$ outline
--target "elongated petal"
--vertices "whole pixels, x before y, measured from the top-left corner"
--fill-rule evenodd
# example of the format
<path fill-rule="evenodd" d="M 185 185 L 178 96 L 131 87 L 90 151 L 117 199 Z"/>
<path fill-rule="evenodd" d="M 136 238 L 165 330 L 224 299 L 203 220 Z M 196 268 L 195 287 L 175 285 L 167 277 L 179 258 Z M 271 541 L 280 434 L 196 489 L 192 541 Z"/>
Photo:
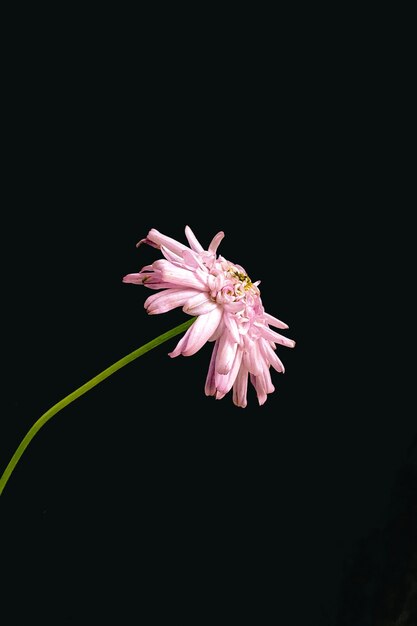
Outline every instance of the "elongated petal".
<path fill-rule="evenodd" d="M 212 299 L 207 292 L 194 292 L 191 297 L 185 302 L 183 307 L 183 311 L 188 314 L 194 316 L 204 315 L 204 314 L 208 313 L 218 306 Z"/>
<path fill-rule="evenodd" d="M 185 229 L 185 234 L 191 249 L 196 252 L 199 253 L 203 253 L 204 249 L 199 242 L 190 227 L 187 225 Z"/>
<path fill-rule="evenodd" d="M 243 408 L 247 407 L 247 398 L 248 376 L 248 372 L 246 368 L 242 365 L 241 365 L 235 381 L 233 387 L 233 401 L 236 406 Z"/>
<path fill-rule="evenodd" d="M 268 324 L 277 328 L 284 329 L 288 329 L 289 327 L 288 325 L 277 318 L 267 313 L 264 313 L 264 317 L 266 320 Z"/>
<path fill-rule="evenodd" d="M 221 232 L 217 233 L 211 242 L 209 246 L 208 251 L 213 254 L 216 254 L 217 249 L 220 243 L 224 237 L 225 236 L 223 231 L 219 231 Z"/>
<path fill-rule="evenodd" d="M 272 393 L 276 390 L 275 389 L 272 383 L 270 372 L 270 369 L 266 361 L 262 361 L 262 373 L 260 377 L 261 378 L 262 378 L 263 387 L 265 390 L 267 394 Z"/>
<path fill-rule="evenodd" d="M 194 324 L 190 328 L 190 333 L 187 345 L 182 352 L 184 356 L 190 356 L 194 354 L 205 344 L 216 329 L 221 319 L 223 312 L 221 307 L 217 306 L 212 311 L 204 315 L 199 316 Z"/>
<path fill-rule="evenodd" d="M 217 391 L 225 394 L 229 392 L 233 385 L 235 381 L 241 365 L 243 356 L 243 349 L 238 348 L 236 352 L 233 364 L 230 370 L 227 374 L 220 374 L 216 371 L 215 375 L 215 379 Z"/>
<path fill-rule="evenodd" d="M 169 353 L 169 356 L 175 357 L 181 354 L 184 356 L 190 356 L 196 353 L 207 341 L 216 329 L 221 319 L 223 313 L 221 307 L 217 306 L 214 310 L 209 313 L 199 316 L 197 319 L 187 331 L 183 338 L 182 338 L 173 352 Z"/>
<path fill-rule="evenodd" d="M 220 374 L 228 374 L 232 367 L 235 357 L 238 343 L 233 340 L 233 338 L 229 332 L 224 332 L 219 340 L 219 347 L 216 362 L 216 371 Z"/>
<path fill-rule="evenodd" d="M 154 267 L 161 272 L 161 277 L 164 282 L 171 283 L 171 286 L 178 286 L 195 288 L 201 291 L 204 290 L 208 291 L 208 288 L 204 281 L 200 279 L 197 273 L 181 267 L 178 267 L 166 260 L 159 260 L 154 262 Z"/>
<path fill-rule="evenodd" d="M 159 248 L 163 245 L 169 250 L 180 256 L 183 250 L 187 249 L 187 247 L 174 239 L 164 235 L 155 229 L 151 229 L 148 234 L 146 238 L 139 241 L 137 247 L 144 243 Z"/>
<path fill-rule="evenodd" d="M 246 368 L 251 374 L 256 375 L 260 375 L 261 371 L 262 371 L 260 361 L 258 350 L 257 342 L 251 340 L 247 337 L 245 341 L 244 357 L 244 364 Z"/>
<path fill-rule="evenodd" d="M 182 258 L 182 265 L 192 270 L 203 269 L 205 274 L 207 274 L 207 270 L 205 270 L 204 264 L 199 256 L 196 252 L 186 249 L 188 250 L 183 251 Z"/>
<path fill-rule="evenodd" d="M 266 401 L 267 399 L 267 395 L 260 376 L 255 376 L 251 374 L 250 375 L 250 380 L 256 391 L 259 405 L 263 405 Z"/>
<path fill-rule="evenodd" d="M 259 326 L 259 329 L 262 336 L 267 339 L 287 347 L 294 347 L 296 342 L 272 330 L 266 326 Z"/>
<path fill-rule="evenodd" d="M 215 382 L 215 364 L 218 347 L 218 341 L 214 345 L 211 357 L 207 376 L 205 386 L 205 395 L 210 396 L 215 395 L 216 391 Z"/>
<path fill-rule="evenodd" d="M 224 322 L 230 333 L 236 343 L 240 343 L 241 340 L 237 322 L 235 316 L 232 316 L 226 313 L 223 317 Z"/>
<path fill-rule="evenodd" d="M 267 340 L 263 339 L 265 340 L 260 340 L 260 348 L 267 362 L 271 364 L 274 369 L 278 372 L 283 373 L 285 372 L 285 368 L 283 364 L 270 345 Z"/>
<path fill-rule="evenodd" d="M 182 257 L 173 252 L 164 246 L 162 245 L 160 249 L 166 260 L 167 260 L 176 265 L 181 265 L 182 263 Z"/>
<path fill-rule="evenodd" d="M 173 351 L 167 354 L 172 358 L 174 358 L 182 354 L 182 350 L 186 345 L 188 341 L 188 336 L 190 332 L 191 328 L 191 326 L 186 332 L 185 334 L 180 340 Z M 194 324 L 196 323 L 195 321 Z"/>
<path fill-rule="evenodd" d="M 136 247 L 140 247 L 143 243 L 144 244 L 148 245 L 157 249 L 160 249 L 160 246 L 156 244 L 150 240 L 146 237 L 137 242 Z"/>
<path fill-rule="evenodd" d="M 224 315 L 223 316 L 217 328 L 209 339 L 209 341 L 215 341 L 225 332 Z"/>
<path fill-rule="evenodd" d="M 141 284 L 143 283 L 143 275 L 140 273 L 133 273 L 126 275 L 123 278 L 123 283 Z"/>
<path fill-rule="evenodd" d="M 185 302 L 195 295 L 199 295 L 198 291 L 191 289 L 168 289 L 148 297 L 144 304 L 145 309 L 147 310 L 148 314 L 157 314 L 164 313 L 177 307 L 183 306 Z"/>
<path fill-rule="evenodd" d="M 141 270 L 140 271 L 141 274 L 144 274 L 149 272 L 153 272 L 154 270 L 153 264 L 150 264 L 143 266 Z"/>

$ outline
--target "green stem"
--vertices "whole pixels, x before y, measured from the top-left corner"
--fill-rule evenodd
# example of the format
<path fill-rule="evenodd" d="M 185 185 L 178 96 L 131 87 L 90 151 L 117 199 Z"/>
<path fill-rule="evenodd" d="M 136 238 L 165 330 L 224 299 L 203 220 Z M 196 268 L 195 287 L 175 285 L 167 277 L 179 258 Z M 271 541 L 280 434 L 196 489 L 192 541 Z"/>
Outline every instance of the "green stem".
<path fill-rule="evenodd" d="M 25 450 L 33 438 L 46 422 L 61 410 L 82 395 L 123 367 L 152 349 L 189 328 L 196 318 L 194 317 L 189 320 L 154 339 L 119 360 L 61 400 L 53 406 L 37 420 L 27 433 L 16 450 L 0 479 L 0 495 L 1 495 L 13 471 Z"/>

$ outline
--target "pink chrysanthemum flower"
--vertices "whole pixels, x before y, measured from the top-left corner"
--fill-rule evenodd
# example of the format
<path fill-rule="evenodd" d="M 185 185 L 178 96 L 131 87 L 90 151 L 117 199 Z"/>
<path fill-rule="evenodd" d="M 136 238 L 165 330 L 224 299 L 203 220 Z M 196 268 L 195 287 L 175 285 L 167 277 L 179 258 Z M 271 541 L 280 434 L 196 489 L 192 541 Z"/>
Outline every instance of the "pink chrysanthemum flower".
<path fill-rule="evenodd" d="M 255 388 L 260 406 L 267 400 L 267 394 L 274 392 L 270 374 L 270 365 L 278 372 L 284 372 L 284 365 L 275 353 L 276 343 L 289 347 L 295 347 L 294 341 L 272 330 L 269 325 L 281 329 L 287 329 L 288 325 L 264 311 L 258 286 L 260 281 L 252 283 L 244 268 L 216 255 L 217 249 L 225 234 L 220 231 L 213 239 L 207 251 L 203 248 L 188 225 L 185 232 L 190 248 L 153 229 L 137 245 L 145 243 L 161 250 L 165 258 L 146 266 L 138 273 L 129 274 L 123 278 L 124 282 L 144 285 L 149 288 L 163 290 L 147 298 L 144 305 L 149 314 L 160 314 L 180 306 L 186 314 L 198 317 L 169 355 L 173 357 L 194 355 L 207 341 L 215 341 L 205 386 L 205 393 L 221 399 L 233 388 L 233 403 L 240 407 L 246 407 L 248 376 Z"/>

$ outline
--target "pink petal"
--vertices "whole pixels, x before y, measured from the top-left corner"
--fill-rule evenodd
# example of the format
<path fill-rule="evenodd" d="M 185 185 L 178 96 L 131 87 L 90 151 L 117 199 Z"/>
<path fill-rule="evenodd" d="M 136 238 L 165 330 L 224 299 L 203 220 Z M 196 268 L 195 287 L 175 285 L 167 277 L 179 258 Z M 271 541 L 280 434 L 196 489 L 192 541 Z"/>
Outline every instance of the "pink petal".
<path fill-rule="evenodd" d="M 266 359 L 272 366 L 277 372 L 283 373 L 285 372 L 285 368 L 283 364 L 267 341 L 268 340 L 260 340 L 260 347 L 262 352 Z"/>
<path fill-rule="evenodd" d="M 246 368 L 242 364 L 236 377 L 233 387 L 233 401 L 236 406 L 243 408 L 247 407 L 247 396 L 248 376 L 248 372 Z"/>
<path fill-rule="evenodd" d="M 182 266 L 182 257 L 176 254 L 164 246 L 162 245 L 160 249 L 165 258 L 166 259 L 172 263 L 177 264 L 181 264 Z"/>
<path fill-rule="evenodd" d="M 224 307 L 226 311 L 236 313 L 244 310 L 245 306 L 245 302 L 242 300 L 243 301 L 238 301 L 224 302 Z"/>
<path fill-rule="evenodd" d="M 182 350 L 186 345 L 188 340 L 188 336 L 190 331 L 192 327 L 190 327 L 186 332 L 184 336 L 182 337 L 173 351 L 167 354 L 172 358 L 174 358 L 182 354 Z M 193 325 L 196 323 L 195 321 Z"/>
<path fill-rule="evenodd" d="M 126 283 L 138 284 L 142 284 L 143 279 L 143 275 L 140 273 L 132 273 L 123 277 L 123 282 Z"/>
<path fill-rule="evenodd" d="M 182 266 L 189 268 L 194 270 L 199 268 L 204 269 L 204 265 L 196 252 L 187 249 L 183 252 L 182 257 Z M 205 271 L 206 274 L 206 270 Z"/>
<path fill-rule="evenodd" d="M 258 351 L 257 341 L 253 341 L 247 336 L 245 340 L 245 345 L 243 361 L 246 368 L 251 374 L 256 375 L 260 375 L 262 370 L 261 365 L 261 360 Z"/>
<path fill-rule="evenodd" d="M 284 336 L 271 330 L 268 326 L 262 326 L 262 325 L 258 327 L 262 336 L 267 339 L 287 347 L 294 347 L 296 342 Z"/>
<path fill-rule="evenodd" d="M 268 366 L 266 362 L 264 360 L 263 364 L 262 373 L 260 377 L 262 380 L 262 384 L 267 394 L 272 393 L 276 390 L 272 383 L 269 366 Z"/>
<path fill-rule="evenodd" d="M 148 297 L 144 304 L 145 309 L 147 309 L 148 314 L 158 314 L 166 312 L 182 305 L 194 295 L 201 295 L 195 289 L 173 289 L 171 288 Z"/>
<path fill-rule="evenodd" d="M 166 260 L 162 259 L 154 262 L 153 267 L 161 272 L 161 278 L 164 282 L 171 283 L 171 286 L 191 287 L 203 291 L 207 291 L 208 288 L 204 281 L 198 277 L 197 273 L 174 265 Z"/>
<path fill-rule="evenodd" d="M 211 242 L 209 246 L 208 251 L 213 254 L 216 254 L 217 249 L 220 243 L 224 237 L 225 236 L 223 231 L 219 231 L 221 232 L 217 233 Z"/>
<path fill-rule="evenodd" d="M 204 249 L 198 241 L 190 227 L 187 225 L 185 229 L 185 234 L 191 249 L 198 253 L 200 253 L 204 252 Z"/>
<path fill-rule="evenodd" d="M 218 306 L 211 298 L 207 292 L 194 292 L 191 297 L 185 302 L 183 307 L 183 311 L 188 314 L 194 316 L 204 315 L 204 314 L 208 313 Z"/>
<path fill-rule="evenodd" d="M 184 356 L 190 356 L 196 353 L 207 341 L 216 329 L 221 319 L 223 312 L 221 308 L 217 306 L 212 311 L 204 315 L 200 315 L 197 319 L 187 331 L 174 350 L 168 356 L 175 357 L 181 354 Z"/>
<path fill-rule="evenodd" d="M 141 284 L 152 289 L 157 289 L 169 287 L 172 287 L 172 285 L 168 283 L 163 283 L 161 276 L 161 272 L 155 269 L 153 264 L 142 267 L 144 268 L 138 273 L 126 275 L 123 279 L 123 282 L 128 283 Z"/>
<path fill-rule="evenodd" d="M 241 340 L 239 331 L 237 323 L 235 317 L 225 312 L 223 319 L 225 323 L 226 326 L 230 332 L 235 342 L 240 343 L 240 339 Z"/>
<path fill-rule="evenodd" d="M 277 328 L 284 329 L 288 329 L 289 327 L 288 325 L 277 318 L 267 313 L 264 313 L 264 317 L 268 324 L 269 324 Z"/>
<path fill-rule="evenodd" d="M 216 370 L 215 377 L 216 387 L 218 391 L 225 394 L 229 392 L 233 385 L 236 379 L 238 373 L 241 366 L 243 355 L 243 350 L 239 348 L 236 352 L 234 361 L 229 373 L 225 374 L 219 374 Z"/>
<path fill-rule="evenodd" d="M 161 247 L 150 240 L 148 238 L 144 238 L 137 242 L 136 247 L 138 247 L 143 244 L 146 244 L 158 249 Z"/>
<path fill-rule="evenodd" d="M 204 285 L 206 290 L 209 290 L 208 285 L 208 277 L 209 275 L 206 268 L 205 268 L 203 264 L 203 267 L 205 269 L 197 268 L 194 273 L 201 280 Z"/>
<path fill-rule="evenodd" d="M 224 332 L 219 340 L 219 347 L 216 362 L 216 372 L 224 375 L 229 373 L 231 369 L 235 359 L 236 352 L 238 345 L 233 339 L 229 332 Z"/>
<path fill-rule="evenodd" d="M 154 271 L 154 267 L 153 263 L 146 265 L 142 267 L 141 272 L 150 271 Z"/>
<path fill-rule="evenodd" d="M 180 256 L 183 250 L 187 249 L 187 247 L 174 239 L 164 235 L 155 229 L 151 229 L 148 234 L 146 238 L 138 242 L 137 247 L 143 243 L 145 243 L 154 247 L 161 248 L 162 245 L 172 252 Z"/>
<path fill-rule="evenodd" d="M 250 377 L 252 385 L 254 386 L 256 391 L 259 405 L 263 405 L 266 401 L 267 399 L 267 395 L 261 380 L 259 376 L 255 376 L 251 374 Z"/>
<path fill-rule="evenodd" d="M 187 345 L 183 350 L 183 356 L 190 356 L 194 354 L 205 344 L 216 329 L 222 317 L 223 312 L 221 307 L 217 306 L 212 311 L 204 315 L 199 316 L 194 324 L 189 329 L 190 333 Z"/>
<path fill-rule="evenodd" d="M 217 328 L 213 334 L 209 339 L 209 341 L 215 341 L 220 338 L 221 335 L 225 332 L 224 315 L 223 316 Z"/>
<path fill-rule="evenodd" d="M 205 394 L 208 396 L 215 395 L 216 391 L 215 382 L 215 364 L 218 347 L 218 343 L 216 340 L 212 353 L 211 357 L 207 376 L 205 386 Z"/>

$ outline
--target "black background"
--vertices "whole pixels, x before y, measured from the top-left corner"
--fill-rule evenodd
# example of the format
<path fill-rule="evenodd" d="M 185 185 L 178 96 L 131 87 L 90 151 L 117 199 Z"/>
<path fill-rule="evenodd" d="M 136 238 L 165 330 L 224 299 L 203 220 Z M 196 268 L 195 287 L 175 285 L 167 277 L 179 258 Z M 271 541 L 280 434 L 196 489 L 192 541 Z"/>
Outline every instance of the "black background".
<path fill-rule="evenodd" d="M 303 45 L 276 46 L 274 38 L 266 37 L 254 58 L 249 47 L 224 44 L 222 55 L 210 37 L 194 57 L 196 42 L 185 44 L 175 39 L 161 51 L 158 38 L 145 44 L 132 36 L 90 44 L 88 35 L 79 39 L 36 41 L 35 55 L 13 51 L 12 88 L 9 93 L 6 221 L 4 225 L 3 415 L 0 426 L 1 470 L 32 423 L 53 404 L 119 358 L 186 319 L 181 310 L 149 318 L 142 307 L 149 290 L 121 283 L 122 277 L 159 257 L 155 249 L 134 246 L 153 227 L 185 243 L 184 228 L 187 223 L 205 247 L 220 229 L 226 232 L 219 253 L 244 266 L 253 281 L 260 279 L 265 309 L 290 324 L 286 334 L 297 341 L 295 350 L 278 350 L 288 372 L 272 377 L 277 390 L 260 408 L 251 389 L 247 409 L 234 408 L 230 395 L 218 402 L 203 393 L 211 346 L 190 358 L 170 359 L 166 354 L 177 344 L 175 338 L 126 367 L 55 416 L 31 442 L 1 497 L 5 609 L 10 624 L 26 620 L 58 624 L 97 623 L 159 623 L 160 619 L 194 623 L 233 623 L 244 615 L 250 623 L 329 624 L 336 609 L 344 561 L 357 540 L 384 521 L 394 482 L 416 432 L 410 413 L 395 395 L 396 383 L 380 341 L 380 283 L 388 279 L 379 245 L 385 236 L 383 217 L 367 214 L 376 207 L 374 192 L 386 184 L 378 151 L 378 116 L 359 77 L 354 91 L 345 90 L 349 64 L 342 54 L 334 61 L 314 38 Z"/>

